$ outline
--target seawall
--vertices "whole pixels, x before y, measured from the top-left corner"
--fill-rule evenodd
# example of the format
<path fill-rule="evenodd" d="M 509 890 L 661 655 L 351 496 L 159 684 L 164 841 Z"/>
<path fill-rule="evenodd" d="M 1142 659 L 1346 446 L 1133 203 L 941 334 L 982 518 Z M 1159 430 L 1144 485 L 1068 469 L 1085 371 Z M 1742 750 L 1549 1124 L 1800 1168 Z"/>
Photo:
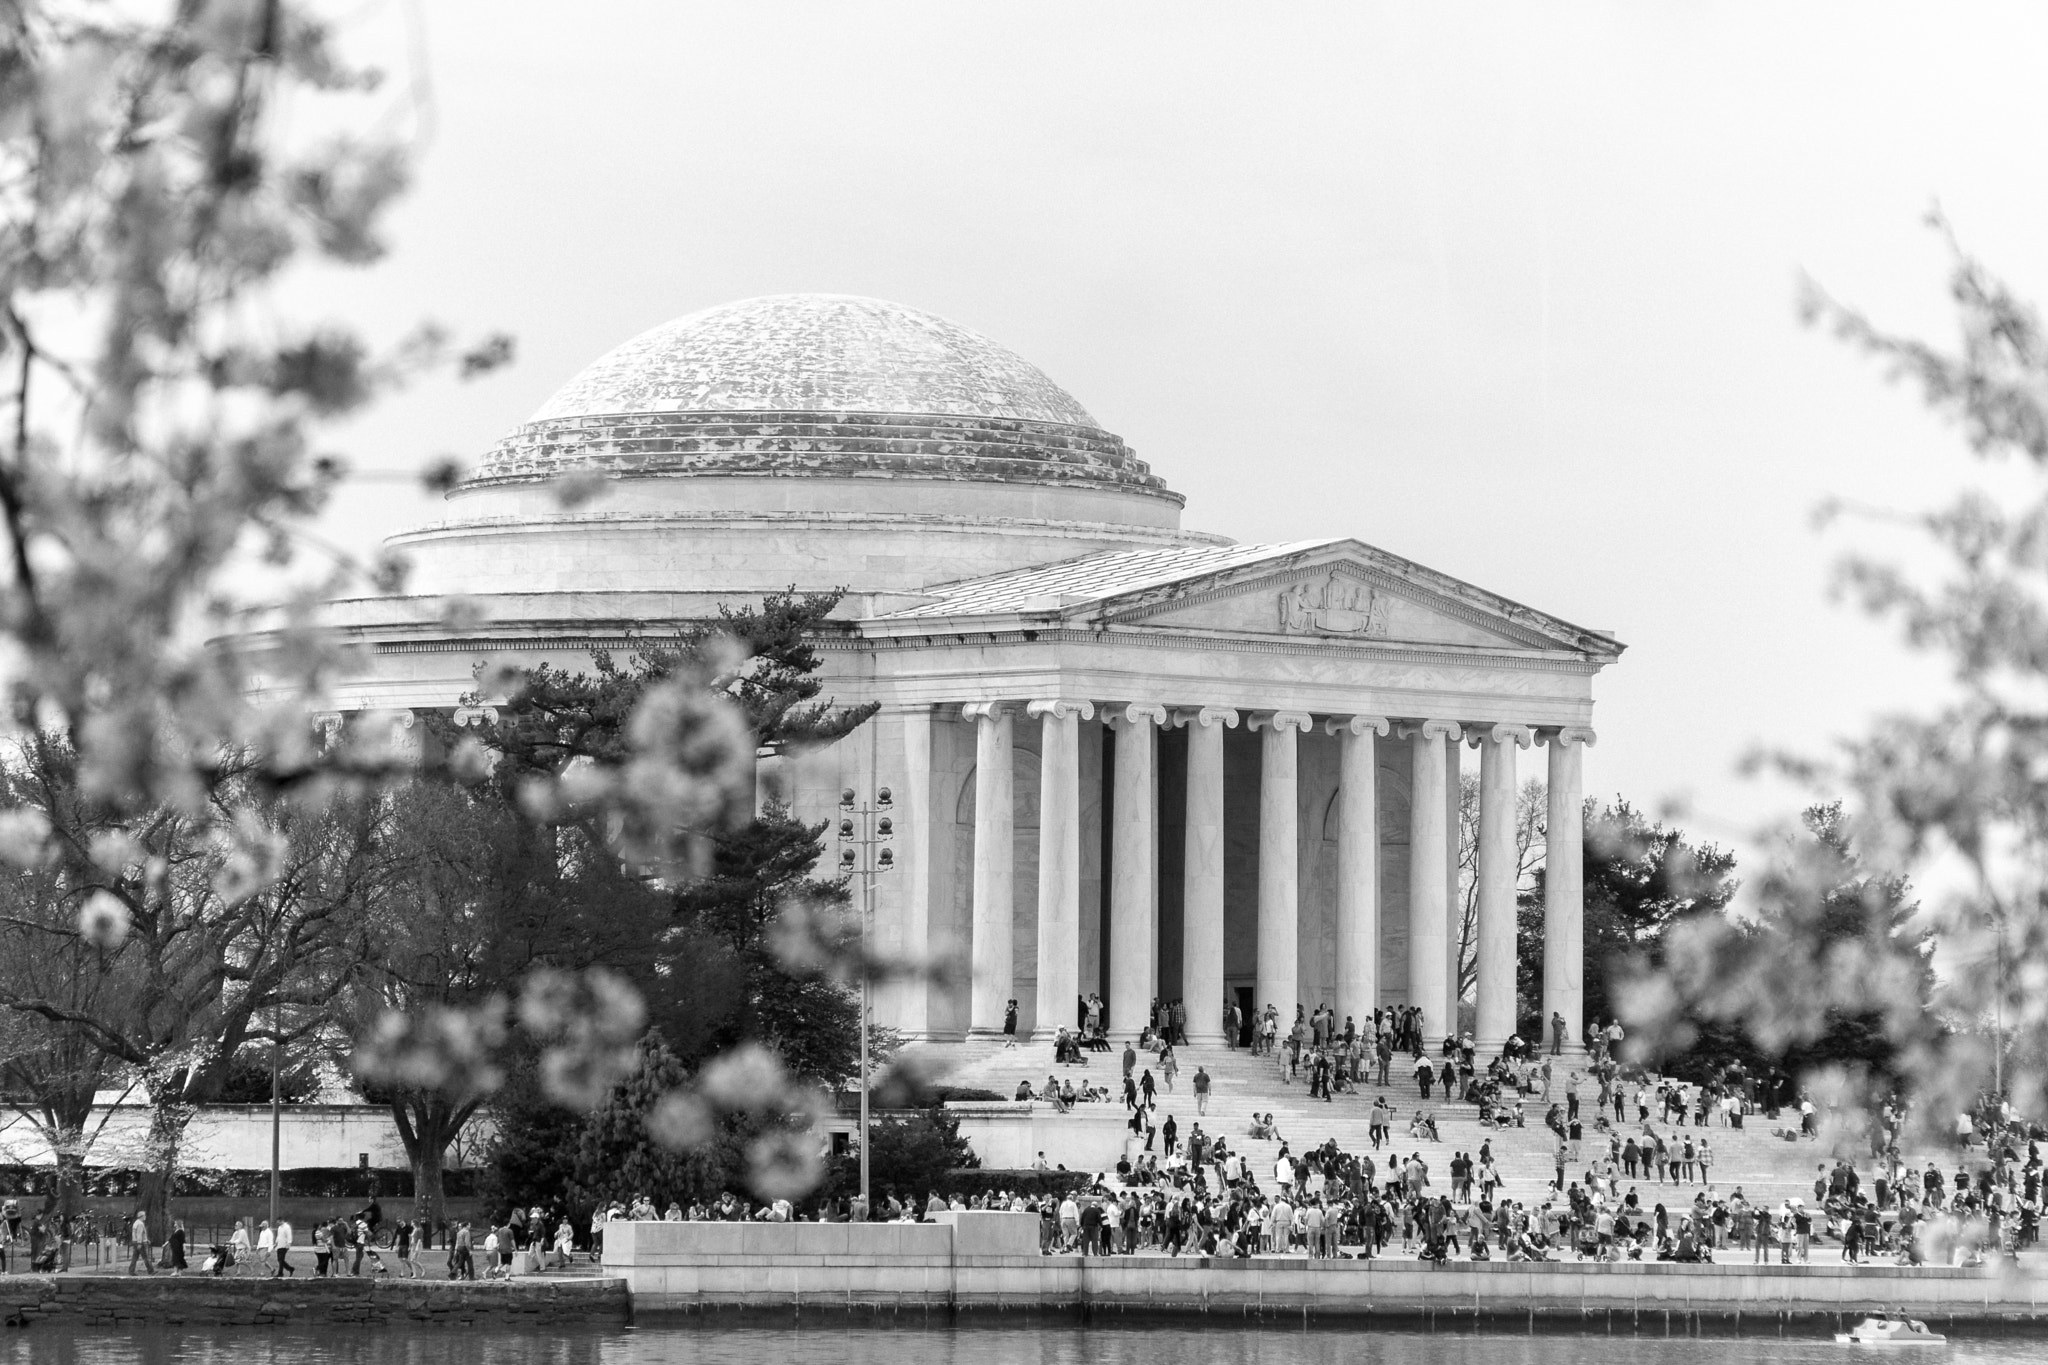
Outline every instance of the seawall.
<path fill-rule="evenodd" d="M 1861 1266 L 1459 1262 L 1437 1267 L 1411 1260 L 1218 1259 L 1162 1256 L 1041 1256 L 1036 1215 L 953 1213 L 932 1224 L 611 1223 L 606 1229 L 605 1270 L 629 1285 L 636 1315 L 737 1310 L 1138 1314 L 1385 1318 L 1415 1322 L 1653 1333 L 1711 1331 L 1774 1333 L 1794 1322 L 1851 1320 L 1893 1306 L 1934 1323 L 2048 1327 L 2048 1280 L 1962 1269 Z"/>
<path fill-rule="evenodd" d="M 0 1277 L 0 1318 L 15 1327 L 49 1321 L 94 1326 L 139 1324 L 282 1325 L 421 1323 L 504 1326 L 628 1322 L 632 1310 L 624 1282 L 616 1278 L 522 1279 L 506 1282 L 316 1278 L 304 1275 L 285 1280 L 218 1278 L 212 1276 L 26 1275 Z"/>

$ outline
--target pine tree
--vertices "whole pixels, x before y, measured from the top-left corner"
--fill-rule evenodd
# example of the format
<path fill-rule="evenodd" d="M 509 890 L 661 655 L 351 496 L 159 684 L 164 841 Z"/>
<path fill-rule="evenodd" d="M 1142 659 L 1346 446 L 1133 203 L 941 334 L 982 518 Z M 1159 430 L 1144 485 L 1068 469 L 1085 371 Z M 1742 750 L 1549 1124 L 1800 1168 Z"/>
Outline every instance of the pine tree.
<path fill-rule="evenodd" d="M 613 1089 L 605 1105 L 585 1120 L 576 1148 L 571 1193 L 581 1204 L 594 1205 L 644 1194 L 658 1208 L 716 1197 L 741 1167 L 737 1144 L 724 1132 L 705 1146 L 679 1151 L 663 1146 L 650 1131 L 649 1122 L 663 1096 L 687 1083 L 690 1071 L 656 1032 L 650 1032 L 641 1045 L 641 1065 Z"/>

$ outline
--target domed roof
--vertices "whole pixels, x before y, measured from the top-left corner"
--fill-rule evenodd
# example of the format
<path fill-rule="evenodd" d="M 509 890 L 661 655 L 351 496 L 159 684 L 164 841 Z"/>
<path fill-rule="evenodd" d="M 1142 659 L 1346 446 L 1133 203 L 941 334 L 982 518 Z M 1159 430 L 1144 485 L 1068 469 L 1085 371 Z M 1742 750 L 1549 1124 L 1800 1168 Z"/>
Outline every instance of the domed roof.
<path fill-rule="evenodd" d="M 484 456 L 464 488 L 550 479 L 569 470 L 596 470 L 622 477 L 766 477 L 899 478 L 1113 489 L 1178 504 L 1183 501 L 1075 400 L 1027 361 L 983 336 L 929 313 L 883 301 L 843 295 L 789 294 L 744 300 L 693 313 L 642 333 L 592 363 Z"/>
<path fill-rule="evenodd" d="M 647 412 L 853 412 L 995 417 L 1094 428 L 1098 424 L 1079 403 L 1023 358 L 977 333 L 932 314 L 890 302 L 847 295 L 787 294 L 740 300 L 680 317 L 632 338 L 588 366 L 539 409 L 531 420 Z"/>

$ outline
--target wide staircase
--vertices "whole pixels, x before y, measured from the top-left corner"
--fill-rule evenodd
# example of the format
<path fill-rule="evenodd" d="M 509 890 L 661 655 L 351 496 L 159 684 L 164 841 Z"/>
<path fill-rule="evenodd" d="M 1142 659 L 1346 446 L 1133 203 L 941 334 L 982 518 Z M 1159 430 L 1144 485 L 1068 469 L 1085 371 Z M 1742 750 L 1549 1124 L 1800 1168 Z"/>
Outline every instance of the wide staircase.
<path fill-rule="evenodd" d="M 1449 1192 L 1449 1161 L 1457 1151 L 1473 1156 L 1488 1142 L 1507 1198 L 1534 1201 L 1554 1176 L 1555 1138 L 1541 1123 L 1548 1106 L 1533 1095 L 1524 1104 L 1527 1127 L 1492 1130 L 1480 1124 L 1475 1105 L 1435 1098 L 1426 1104 L 1435 1115 L 1440 1142 L 1409 1136 L 1409 1121 L 1423 1104 L 1406 1057 L 1396 1057 L 1387 1088 L 1368 1084 L 1327 1101 L 1309 1098 L 1306 1076 L 1288 1082 L 1278 1059 L 1220 1047 L 1178 1048 L 1180 1072 L 1173 1091 L 1159 1090 L 1155 1124 L 1173 1114 L 1183 1142 L 1197 1124 L 1246 1158 L 1263 1184 L 1268 1181 L 1283 1143 L 1249 1136 L 1253 1115 L 1271 1113 L 1285 1144 L 1296 1154 L 1332 1139 L 1345 1151 L 1372 1154 L 1383 1170 L 1389 1157 L 1418 1152 L 1429 1166 L 1434 1189 Z M 1797 1126 L 1789 1117 L 1775 1123 L 1753 1113 L 1742 1128 L 1655 1126 L 1674 1150 L 1688 1134 L 1709 1139 L 1715 1156 L 1706 1182 L 1658 1184 L 1654 1177 L 1621 1180 L 1624 1192 L 1633 1184 L 1644 1207 L 1686 1205 L 1702 1188 L 1724 1198 L 1739 1187 L 1752 1204 L 1802 1197 L 1811 1205 L 1817 1167 L 1835 1156 L 1813 1140 L 1787 1140 L 1773 1131 Z M 1054 1065 L 1051 1045 L 1020 1044 L 1014 1048 L 979 1041 L 957 1044 L 925 1044 L 917 1048 L 950 1086 L 984 1089 L 1009 1097 L 1022 1079 L 1040 1087 L 1048 1073 L 1108 1086 L 1117 1096 L 1109 1105 L 1078 1105 L 1074 1116 L 1100 1137 L 1091 1139 L 1090 1161 L 1098 1171 L 1112 1169 L 1123 1149 L 1121 1132 L 1097 1121 L 1106 1109 L 1121 1118 L 1121 1051 L 1091 1054 L 1086 1068 Z M 1580 1180 L 1607 1137 L 1591 1125 L 1597 1085 L 1581 1083 L 1584 1139 L 1579 1162 L 1567 1168 L 1567 1180 Z M 1375 1094 L 1387 1095 L 1395 1111 L 1391 1140 L 1377 1153 L 1370 1152 L 1370 1108 Z M 1207 1115 L 1197 1115 L 1192 1080 L 1198 1066 L 1212 1077 Z M 1842 1151 L 1868 1178 L 1871 1167 L 1867 1152 Z M 1562 1103 L 1568 1066 L 1554 1073 L 1552 1097 Z M 1155 1054 L 1141 1052 L 1138 1065 L 1161 1079 Z M 1631 1109 L 1621 1135 L 1641 1134 Z"/>

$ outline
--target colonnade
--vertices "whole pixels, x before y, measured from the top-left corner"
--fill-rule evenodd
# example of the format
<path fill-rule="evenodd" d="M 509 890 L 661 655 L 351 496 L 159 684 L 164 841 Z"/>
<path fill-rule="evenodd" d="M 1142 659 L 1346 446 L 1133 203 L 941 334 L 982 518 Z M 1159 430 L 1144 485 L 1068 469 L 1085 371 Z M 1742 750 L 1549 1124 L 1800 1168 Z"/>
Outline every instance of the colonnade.
<path fill-rule="evenodd" d="M 1477 854 L 1477 1044 L 1496 1050 L 1516 1027 L 1517 752 L 1541 741 L 1548 753 L 1548 848 L 1544 911 L 1543 1018 L 1561 1014 L 1576 1045 L 1583 1033 L 1582 747 L 1595 739 L 1590 729 L 1353 714 L 1316 717 L 1304 712 L 1117 702 L 1098 709 L 1115 742 L 1109 870 L 1109 1031 L 1118 1036 L 1141 1031 L 1154 996 L 1175 994 L 1156 980 L 1158 734 L 1165 727 L 1186 728 L 1188 738 L 1180 996 L 1186 1006 L 1191 1043 L 1221 1043 L 1224 981 L 1224 729 L 1244 725 L 1261 736 L 1255 1007 L 1277 1006 L 1285 1029 L 1302 999 L 1299 993 L 1298 742 L 1316 727 L 1340 740 L 1336 896 L 1336 1013 L 1361 1018 L 1381 1003 L 1379 849 L 1376 781 L 1382 744 L 1405 744 L 1411 771 L 1407 1004 L 1421 1006 L 1428 1034 L 1448 1032 L 1458 991 L 1452 940 L 1460 807 L 1453 747 L 1463 740 L 1479 749 L 1481 797 Z M 970 1033 L 999 1034 L 1013 986 L 1013 740 L 1018 718 L 1041 727 L 1036 1031 L 1048 1037 L 1073 1016 L 1080 982 L 1081 903 L 1079 723 L 1099 715 L 1090 699 L 969 703 L 962 712 L 976 727 Z"/>

